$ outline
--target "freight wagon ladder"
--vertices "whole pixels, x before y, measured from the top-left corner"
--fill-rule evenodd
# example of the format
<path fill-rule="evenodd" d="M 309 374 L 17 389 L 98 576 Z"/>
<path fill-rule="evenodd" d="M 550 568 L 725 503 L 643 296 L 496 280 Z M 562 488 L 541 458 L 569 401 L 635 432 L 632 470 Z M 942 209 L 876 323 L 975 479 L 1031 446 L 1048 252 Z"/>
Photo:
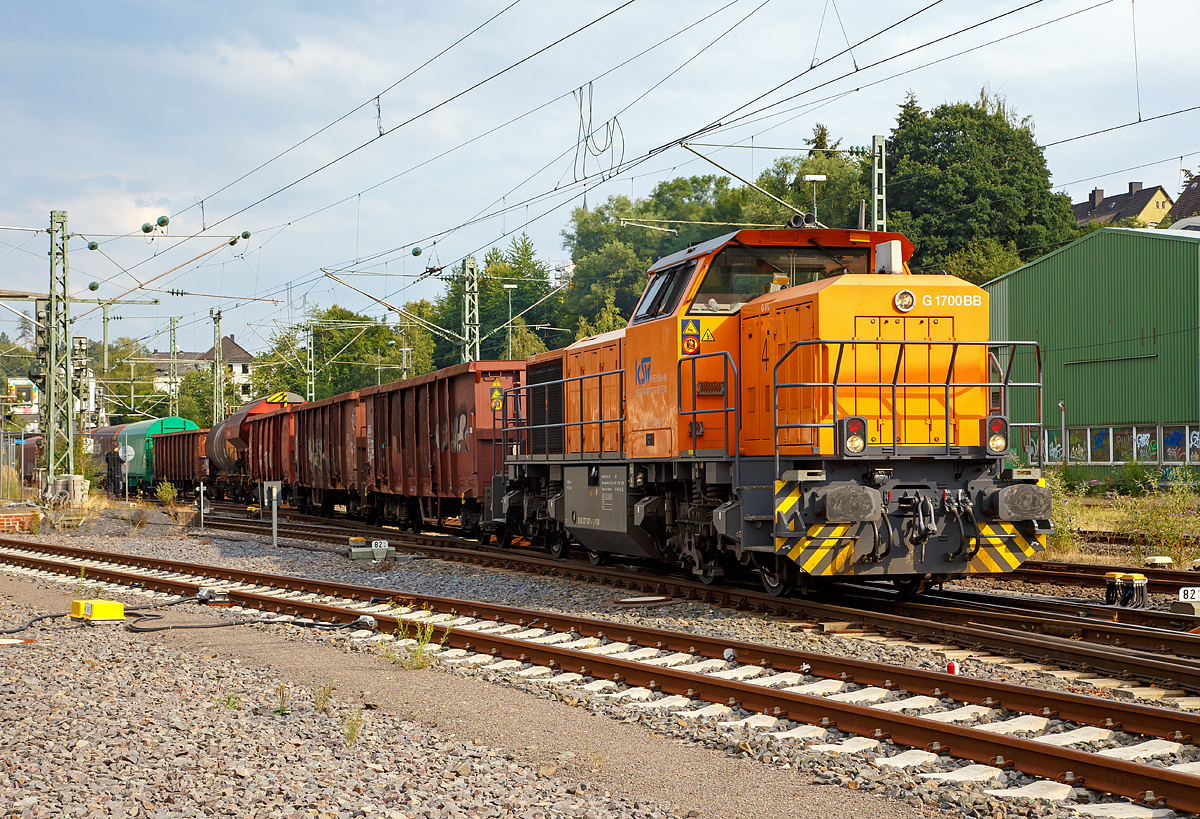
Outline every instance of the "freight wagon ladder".
<path fill-rule="evenodd" d="M 799 481 L 776 480 L 775 485 L 775 552 L 793 561 L 806 575 L 827 576 L 854 574 L 853 558 L 859 523 L 830 523 L 807 526 L 800 511 L 801 489 Z"/>

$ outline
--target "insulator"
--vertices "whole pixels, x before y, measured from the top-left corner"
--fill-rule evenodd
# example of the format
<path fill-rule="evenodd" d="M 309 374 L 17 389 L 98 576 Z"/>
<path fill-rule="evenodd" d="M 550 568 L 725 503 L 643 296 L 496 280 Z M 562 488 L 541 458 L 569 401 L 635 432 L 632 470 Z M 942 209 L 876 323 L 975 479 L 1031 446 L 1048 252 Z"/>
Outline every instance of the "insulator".
<path fill-rule="evenodd" d="M 147 234 L 151 233 L 154 229 L 153 223 L 148 222 L 143 224 L 141 229 L 143 233 Z"/>
<path fill-rule="evenodd" d="M 169 223 L 169 219 L 166 215 L 162 215 L 157 218 L 156 222 L 159 227 L 166 227 Z"/>

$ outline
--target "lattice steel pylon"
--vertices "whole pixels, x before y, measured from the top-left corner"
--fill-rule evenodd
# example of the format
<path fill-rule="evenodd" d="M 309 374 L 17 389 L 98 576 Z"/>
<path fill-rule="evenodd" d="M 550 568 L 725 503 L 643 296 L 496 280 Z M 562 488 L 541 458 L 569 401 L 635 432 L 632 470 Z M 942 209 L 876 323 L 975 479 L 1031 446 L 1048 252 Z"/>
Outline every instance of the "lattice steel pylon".
<path fill-rule="evenodd" d="M 179 413 L 179 388 L 178 365 L 178 352 L 176 340 L 177 317 L 171 317 L 169 338 L 170 346 L 169 379 L 169 415 L 175 418 Z"/>
<path fill-rule="evenodd" d="M 461 363 L 479 360 L 480 354 L 479 289 L 479 268 L 474 256 L 466 256 L 462 262 L 461 275 L 463 286 L 463 302 L 462 335 L 464 339 L 461 350 L 460 359 Z"/>
<path fill-rule="evenodd" d="M 44 430 L 46 461 L 45 489 L 52 487 L 56 478 L 75 474 L 74 446 L 75 426 L 69 283 L 67 215 L 65 211 L 50 211 L 50 285 L 45 335 L 47 343 L 47 364 L 45 396 L 46 414 L 46 425 Z"/>
<path fill-rule="evenodd" d="M 881 135 L 874 135 L 872 141 L 872 230 L 886 232 L 886 161 L 885 150 L 886 144 L 885 137 Z"/>
<path fill-rule="evenodd" d="M 224 365 L 221 332 L 221 314 L 219 310 L 214 313 L 210 310 L 214 324 L 213 372 L 212 425 L 215 426 L 225 419 L 224 394 Z"/>

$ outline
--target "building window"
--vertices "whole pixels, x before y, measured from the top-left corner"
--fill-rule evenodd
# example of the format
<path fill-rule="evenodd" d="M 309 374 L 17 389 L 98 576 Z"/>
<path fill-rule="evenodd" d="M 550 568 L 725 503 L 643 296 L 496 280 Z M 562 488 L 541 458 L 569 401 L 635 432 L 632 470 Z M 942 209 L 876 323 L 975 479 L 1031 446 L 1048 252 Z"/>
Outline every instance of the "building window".
<path fill-rule="evenodd" d="M 1162 453 L 1162 459 L 1164 463 L 1185 463 L 1187 452 L 1187 428 L 1183 426 L 1164 426 L 1161 431 L 1162 435 L 1161 447 Z"/>
<path fill-rule="evenodd" d="M 1112 430 L 1113 444 L 1113 453 L 1112 457 L 1114 462 L 1121 463 L 1133 460 L 1133 429 L 1128 427 L 1119 427 Z"/>
<path fill-rule="evenodd" d="M 1135 456 L 1137 461 L 1141 463 L 1158 463 L 1158 427 L 1136 427 L 1135 432 Z"/>
<path fill-rule="evenodd" d="M 1200 428 L 1194 427 L 1190 427 L 1188 433 L 1188 461 L 1191 463 L 1200 463 Z"/>
<path fill-rule="evenodd" d="M 250 394 L 250 385 L 244 383 L 241 387 L 241 392 L 244 397 L 248 397 Z"/>
<path fill-rule="evenodd" d="M 242 374 L 248 374 L 250 371 L 250 364 L 241 364 L 241 370 Z"/>
<path fill-rule="evenodd" d="M 1061 435 L 1061 431 L 1056 429 L 1046 430 L 1046 445 L 1045 454 L 1046 460 L 1053 462 L 1061 462 L 1063 458 L 1063 453 Z"/>
<path fill-rule="evenodd" d="M 1088 463 L 1087 430 L 1083 429 L 1068 429 L 1069 461 L 1075 463 Z"/>
<path fill-rule="evenodd" d="M 1111 431 L 1107 428 L 1094 428 L 1089 431 L 1089 447 L 1090 461 L 1094 463 L 1106 463 L 1111 461 Z"/>

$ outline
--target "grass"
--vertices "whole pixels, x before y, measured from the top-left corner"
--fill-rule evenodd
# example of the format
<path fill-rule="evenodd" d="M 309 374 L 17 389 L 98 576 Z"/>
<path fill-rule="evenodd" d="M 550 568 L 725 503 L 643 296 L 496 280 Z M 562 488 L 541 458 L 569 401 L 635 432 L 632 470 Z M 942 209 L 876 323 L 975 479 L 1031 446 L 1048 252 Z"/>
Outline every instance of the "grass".
<path fill-rule="evenodd" d="M 357 740 L 361 730 L 363 719 L 363 711 L 361 705 L 354 710 L 346 712 L 342 719 L 341 729 L 344 742 L 347 747 L 353 746 Z"/>
<path fill-rule="evenodd" d="M 215 707 L 231 710 L 235 710 L 239 708 L 240 704 L 239 700 L 231 694 L 227 694 L 213 698 Z"/>
<path fill-rule="evenodd" d="M 326 713 L 331 700 L 335 685 L 334 677 L 330 677 L 327 683 L 313 689 L 312 694 L 314 706 L 315 710 L 320 713 Z"/>
<path fill-rule="evenodd" d="M 1177 566 L 1190 567 L 1192 560 L 1200 556 L 1200 495 L 1195 490 L 1197 476 L 1188 468 L 1174 468 L 1165 482 L 1160 484 L 1157 473 L 1144 473 L 1141 478 L 1131 475 L 1133 494 L 1119 495 L 1097 502 L 1069 492 L 1059 470 L 1046 471 L 1046 482 L 1052 493 L 1055 534 L 1049 538 L 1045 559 L 1069 562 L 1086 562 L 1112 565 L 1142 563 L 1147 556 L 1160 555 L 1170 556 Z M 1133 549 L 1084 543 L 1079 536 L 1080 531 L 1110 532 L 1133 538 Z"/>

